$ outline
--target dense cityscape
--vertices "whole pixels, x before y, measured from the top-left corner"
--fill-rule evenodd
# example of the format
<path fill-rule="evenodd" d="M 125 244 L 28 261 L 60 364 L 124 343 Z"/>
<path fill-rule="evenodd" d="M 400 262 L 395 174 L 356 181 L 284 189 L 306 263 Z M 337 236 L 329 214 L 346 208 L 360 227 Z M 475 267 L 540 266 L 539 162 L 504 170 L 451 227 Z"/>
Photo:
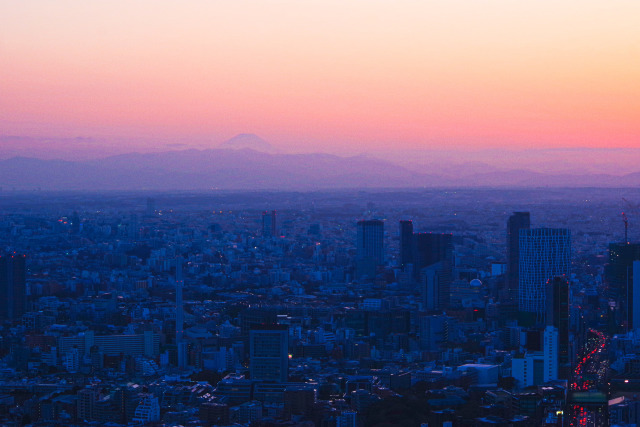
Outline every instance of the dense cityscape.
<path fill-rule="evenodd" d="M 635 243 L 640 192 L 633 190 L 556 189 L 506 190 L 403 190 L 291 193 L 267 192 L 155 193 L 0 193 L 0 249 L 0 314 L 2 321 L 0 348 L 0 418 L 2 425 L 66 425 L 305 426 L 342 427 L 371 426 L 629 426 L 638 424 L 640 379 L 637 329 L 640 309 L 636 303 L 640 282 L 632 273 L 640 266 L 640 244 Z"/>
<path fill-rule="evenodd" d="M 568 1 L 121 0 L 0 1 L 0 427 L 640 427 L 640 0 Z"/>

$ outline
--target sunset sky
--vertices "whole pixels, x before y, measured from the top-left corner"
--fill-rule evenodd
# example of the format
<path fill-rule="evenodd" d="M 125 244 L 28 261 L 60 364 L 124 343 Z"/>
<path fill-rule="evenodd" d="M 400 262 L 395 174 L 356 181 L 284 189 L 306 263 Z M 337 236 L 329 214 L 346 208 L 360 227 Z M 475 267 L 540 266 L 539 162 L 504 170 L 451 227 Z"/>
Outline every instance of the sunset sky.
<path fill-rule="evenodd" d="M 90 141 L 118 151 L 157 150 L 178 145 L 209 149 L 238 133 L 252 132 L 288 151 L 366 152 L 387 149 L 443 149 L 621 147 L 640 147 L 640 1 L 398 0 L 186 1 L 0 0 L 0 136 L 25 136 L 24 146 L 44 137 L 59 150 L 79 150 Z M 44 146 L 34 146 L 34 156 Z"/>

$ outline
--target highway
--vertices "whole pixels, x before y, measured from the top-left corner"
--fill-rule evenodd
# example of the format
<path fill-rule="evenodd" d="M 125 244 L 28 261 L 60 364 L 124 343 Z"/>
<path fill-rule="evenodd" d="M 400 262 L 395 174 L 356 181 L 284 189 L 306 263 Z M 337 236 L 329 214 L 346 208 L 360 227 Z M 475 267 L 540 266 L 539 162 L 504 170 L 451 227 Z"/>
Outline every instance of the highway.
<path fill-rule="evenodd" d="M 590 395 L 599 396 L 598 389 L 605 382 L 608 366 L 605 353 L 607 339 L 605 334 L 593 329 L 589 329 L 590 336 L 574 370 L 574 378 L 570 388 L 570 393 L 574 401 L 570 403 L 569 420 L 569 426 L 576 427 L 602 427 L 608 418 L 605 405 L 603 409 L 601 403 L 578 404 L 574 403 L 579 399 L 588 401 Z"/>

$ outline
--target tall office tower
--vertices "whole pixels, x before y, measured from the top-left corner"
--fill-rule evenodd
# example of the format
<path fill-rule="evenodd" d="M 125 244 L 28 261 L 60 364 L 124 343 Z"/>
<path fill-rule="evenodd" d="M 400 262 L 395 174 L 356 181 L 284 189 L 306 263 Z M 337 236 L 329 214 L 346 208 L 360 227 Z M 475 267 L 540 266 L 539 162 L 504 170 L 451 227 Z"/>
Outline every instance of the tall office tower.
<path fill-rule="evenodd" d="M 0 256 L 0 319 L 9 319 L 11 320 L 18 319 L 26 312 L 26 270 L 25 255 L 13 254 Z"/>
<path fill-rule="evenodd" d="M 640 304 L 634 304 L 632 296 L 629 301 L 629 309 L 631 313 L 630 320 L 629 329 L 640 329 Z M 632 271 L 633 276 L 632 280 L 632 295 L 636 297 L 640 296 L 640 260 L 633 260 Z"/>
<path fill-rule="evenodd" d="M 412 221 L 408 220 L 402 220 L 399 222 L 400 232 L 400 265 L 404 271 L 406 265 L 413 263 L 413 225 Z"/>
<path fill-rule="evenodd" d="M 445 290 L 440 286 L 440 282 L 442 274 L 442 263 L 436 263 L 422 269 L 419 280 L 422 299 L 422 310 L 429 311 L 437 310 L 441 308 L 441 302 L 445 297 L 445 295 L 441 295 Z"/>
<path fill-rule="evenodd" d="M 362 220 L 357 222 L 357 241 L 356 245 L 357 251 L 357 258 L 360 260 L 370 258 L 374 260 L 377 265 L 384 265 L 384 247 L 383 243 L 384 239 L 384 222 L 380 220 Z"/>
<path fill-rule="evenodd" d="M 609 246 L 609 264 L 606 270 L 606 276 L 608 288 L 608 297 L 616 302 L 616 310 L 610 315 L 613 315 L 617 326 L 615 332 L 627 332 L 635 328 L 640 327 L 640 324 L 633 324 L 634 302 L 634 298 L 640 297 L 634 291 L 634 261 L 640 260 L 640 243 L 634 243 L 630 244 L 622 243 L 611 243 Z"/>
<path fill-rule="evenodd" d="M 520 229 L 519 259 L 519 272 L 518 301 L 521 326 L 532 326 L 537 325 L 542 326 L 546 324 L 546 298 L 547 282 L 557 276 L 570 277 L 571 251 L 570 231 L 565 229 L 539 228 L 537 229 Z"/>
<path fill-rule="evenodd" d="M 546 318 L 547 326 L 553 326 L 557 331 L 557 337 L 558 341 L 557 346 L 557 364 L 558 378 L 563 379 L 569 379 L 571 372 L 571 365 L 569 347 L 569 317 L 570 313 L 569 306 L 569 283 L 566 277 L 555 277 L 547 282 L 547 286 L 546 295 L 547 299 L 546 303 L 547 311 Z"/>
<path fill-rule="evenodd" d="M 557 328 L 553 326 L 546 326 L 543 333 L 543 353 L 544 361 L 543 365 L 544 373 L 543 377 L 545 382 L 556 380 L 559 378 L 559 332 Z"/>
<path fill-rule="evenodd" d="M 453 278 L 453 268 L 454 264 L 453 253 L 453 240 L 451 234 L 426 233 L 415 233 L 413 240 L 414 275 L 420 280 L 421 285 L 427 286 L 430 283 L 422 281 L 424 278 L 434 277 L 430 274 L 424 275 L 422 270 L 435 264 L 439 264 L 435 285 L 438 289 L 434 289 L 428 293 L 432 295 L 437 295 L 437 306 L 434 308 L 443 309 L 448 307 L 450 300 L 450 289 Z"/>
<path fill-rule="evenodd" d="M 521 229 L 530 229 L 530 212 L 514 212 L 509 218 L 507 224 L 507 255 L 506 278 L 506 287 L 508 296 L 511 301 L 518 301 L 519 270 L 519 238 Z"/>
<path fill-rule="evenodd" d="M 273 237 L 277 235 L 276 215 L 276 211 L 274 210 L 272 211 L 264 211 L 262 215 L 262 235 L 265 237 Z"/>
<path fill-rule="evenodd" d="M 183 339 L 184 325 L 183 286 L 184 288 L 184 283 L 182 275 L 182 257 L 178 256 L 176 259 L 176 345 L 178 360 L 178 367 L 183 370 L 186 366 L 186 344 Z"/>
<path fill-rule="evenodd" d="M 288 327 L 285 325 L 261 325 L 252 327 L 249 334 L 250 366 L 250 371 L 251 379 L 278 382 L 283 383 L 287 381 L 288 377 Z"/>

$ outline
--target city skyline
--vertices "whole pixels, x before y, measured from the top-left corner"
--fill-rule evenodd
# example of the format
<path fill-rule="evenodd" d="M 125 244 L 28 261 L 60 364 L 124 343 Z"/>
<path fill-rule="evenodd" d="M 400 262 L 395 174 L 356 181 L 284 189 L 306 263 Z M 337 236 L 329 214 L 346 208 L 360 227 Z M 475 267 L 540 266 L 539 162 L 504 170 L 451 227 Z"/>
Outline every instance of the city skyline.
<path fill-rule="evenodd" d="M 637 275 L 629 276 L 638 264 L 636 214 L 621 219 L 617 207 L 620 197 L 637 201 L 640 189 L 406 189 L 400 192 L 362 189 L 312 192 L 55 192 L 0 192 L 0 285 L 4 285 L 6 301 L 0 313 L 1 422 L 74 425 L 160 422 L 167 425 L 243 425 L 352 427 L 397 425 L 474 426 L 501 424 L 603 426 L 640 417 L 628 409 L 637 403 L 639 343 L 634 295 L 639 293 Z M 514 303 L 510 263 L 519 255 L 519 305 Z"/>
<path fill-rule="evenodd" d="M 640 425 L 640 101 L 640 4 L 637 0 L 538 2 L 438 0 L 429 1 L 243 0 L 0 1 L 0 425 L 183 425 L 263 427 L 462 427 L 495 425 L 600 426 Z"/>

